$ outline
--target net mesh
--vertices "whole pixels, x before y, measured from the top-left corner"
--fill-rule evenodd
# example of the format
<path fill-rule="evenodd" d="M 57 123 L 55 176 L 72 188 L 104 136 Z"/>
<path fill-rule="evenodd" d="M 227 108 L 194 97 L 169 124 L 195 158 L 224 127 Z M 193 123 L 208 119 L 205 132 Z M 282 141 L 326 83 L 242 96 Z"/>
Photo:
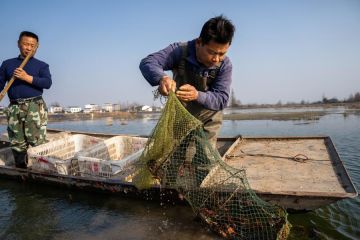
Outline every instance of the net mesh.
<path fill-rule="evenodd" d="M 290 225 L 287 220 L 287 213 L 281 208 L 261 200 L 249 186 L 244 169 L 236 169 L 226 164 L 221 158 L 217 150 L 213 149 L 208 141 L 201 122 L 189 113 L 178 100 L 174 93 L 170 93 L 162 114 L 147 143 L 137 166 L 137 173 L 133 180 L 136 186 L 140 189 L 150 188 L 154 183 L 160 182 L 162 186 L 174 188 L 188 201 L 196 215 L 209 225 L 211 229 L 226 238 L 233 239 L 286 239 L 290 230 Z"/>

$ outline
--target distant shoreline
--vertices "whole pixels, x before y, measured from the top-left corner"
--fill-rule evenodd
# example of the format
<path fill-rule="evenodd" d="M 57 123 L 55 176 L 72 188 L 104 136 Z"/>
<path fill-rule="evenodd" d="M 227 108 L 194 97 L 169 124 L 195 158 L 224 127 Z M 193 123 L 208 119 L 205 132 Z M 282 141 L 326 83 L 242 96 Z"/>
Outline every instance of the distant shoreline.
<path fill-rule="evenodd" d="M 350 114 L 355 114 L 360 115 L 360 103 L 343 103 L 341 104 L 327 104 L 283 105 L 280 106 L 276 105 L 259 105 L 256 107 L 246 107 L 242 106 L 234 108 L 226 108 L 226 111 L 248 110 L 255 109 L 267 109 L 271 108 L 278 109 L 291 108 L 289 109 L 310 108 L 323 108 L 323 110 L 294 112 L 291 111 L 287 112 L 262 112 L 260 111 L 244 113 L 232 113 L 224 114 L 224 120 L 299 120 L 314 121 L 318 120 L 323 116 L 329 114 L 327 110 L 340 107 L 344 107 L 343 115 L 346 116 Z M 106 112 L 102 113 L 68 113 L 48 114 L 48 122 L 77 121 L 81 121 L 107 118 L 118 119 L 125 122 L 130 120 L 142 118 L 158 114 L 159 116 L 161 112 Z M 0 116 L 0 124 L 7 124 L 6 116 Z M 155 119 L 159 118 L 157 116 L 153 118 Z"/>
<path fill-rule="evenodd" d="M 322 103 L 302 104 L 298 103 L 290 104 L 249 104 L 241 105 L 237 107 L 231 107 L 234 109 L 252 109 L 273 108 L 329 108 L 344 107 L 348 109 L 360 109 L 360 102 L 350 102 L 352 103 L 346 102 L 340 102 L 336 103 Z"/>

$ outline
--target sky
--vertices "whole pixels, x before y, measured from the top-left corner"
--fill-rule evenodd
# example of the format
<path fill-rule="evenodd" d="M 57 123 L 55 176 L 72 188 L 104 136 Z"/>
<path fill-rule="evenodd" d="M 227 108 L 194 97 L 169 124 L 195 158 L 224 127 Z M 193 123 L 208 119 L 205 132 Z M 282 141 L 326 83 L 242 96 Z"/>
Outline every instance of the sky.
<path fill-rule="evenodd" d="M 283 102 L 317 101 L 325 97 L 329 98 L 336 97 L 341 100 L 360 91 L 360 0 L 354 0 L 254 0 L 250 1 L 234 0 L 186 0 L 181 1 L 145 0 L 0 0 L 0 61 L 19 55 L 17 44 L 18 34 L 25 29 L 39 34 L 40 46 L 35 57 L 49 63 L 53 84 L 49 90 L 44 90 L 44 97 L 48 105 L 59 103 L 63 106 L 83 106 L 88 103 L 101 104 L 108 103 L 160 105 L 159 100 L 154 101 L 152 92 L 155 88 L 151 87 L 141 74 L 138 67 L 141 60 L 149 54 L 164 48 L 174 42 L 183 42 L 197 38 L 204 23 L 210 18 L 222 14 L 231 20 L 236 27 L 235 35 L 228 53 L 233 65 L 232 87 L 236 98 L 244 104 L 256 103 L 261 104 Z M 0 105 L 5 105 L 9 102 L 6 96 Z"/>

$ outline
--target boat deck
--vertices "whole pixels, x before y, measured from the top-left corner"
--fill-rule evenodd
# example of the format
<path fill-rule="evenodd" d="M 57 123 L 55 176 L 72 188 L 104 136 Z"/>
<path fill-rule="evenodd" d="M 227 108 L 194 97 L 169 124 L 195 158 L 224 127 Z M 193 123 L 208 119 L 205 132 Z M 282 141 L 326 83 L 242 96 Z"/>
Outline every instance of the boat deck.
<path fill-rule="evenodd" d="M 310 195 L 333 196 L 345 196 L 357 194 L 355 189 L 354 189 L 349 177 L 329 137 L 301 137 L 297 138 L 240 138 L 229 148 L 224 157 L 224 161 L 231 166 L 238 169 L 245 168 L 247 179 L 251 188 L 257 192 L 275 194 Z M 221 173 L 219 169 L 208 176 L 203 182 L 203 186 L 209 186 L 216 183 L 216 180 Z"/>

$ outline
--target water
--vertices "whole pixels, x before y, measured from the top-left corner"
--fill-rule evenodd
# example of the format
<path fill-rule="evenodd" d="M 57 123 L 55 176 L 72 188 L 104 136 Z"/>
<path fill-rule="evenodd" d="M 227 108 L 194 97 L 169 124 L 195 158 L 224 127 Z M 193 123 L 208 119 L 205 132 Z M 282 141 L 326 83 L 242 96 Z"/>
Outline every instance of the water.
<path fill-rule="evenodd" d="M 195 239 L 218 239 L 217 235 L 208 230 L 202 223 L 195 220 L 190 208 L 186 206 L 175 206 L 161 205 L 155 202 L 131 200 L 114 196 L 72 191 L 36 184 L 30 184 L 7 180 L 0 180 L 0 239 Z M 321 135 L 330 136 L 353 181 L 356 188 L 360 190 L 360 115 L 342 115 L 336 110 L 317 121 L 302 125 L 295 121 L 273 121 L 269 120 L 249 121 L 225 121 L 220 132 L 221 136 L 245 135 L 250 136 L 298 136 Z M 344 200 L 311 212 L 303 214 L 289 214 L 289 220 L 293 226 L 290 239 L 360 239 L 360 200 L 358 196 L 354 199 Z M 50 123 L 49 128 L 109 133 L 149 135 L 157 122 L 156 117 L 150 115 L 146 118 L 129 121 L 127 125 L 121 125 L 121 121 L 114 119 L 111 126 L 106 125 L 107 119 L 79 122 L 72 122 Z M 0 131 L 5 131 L 6 126 L 0 126 Z"/>

